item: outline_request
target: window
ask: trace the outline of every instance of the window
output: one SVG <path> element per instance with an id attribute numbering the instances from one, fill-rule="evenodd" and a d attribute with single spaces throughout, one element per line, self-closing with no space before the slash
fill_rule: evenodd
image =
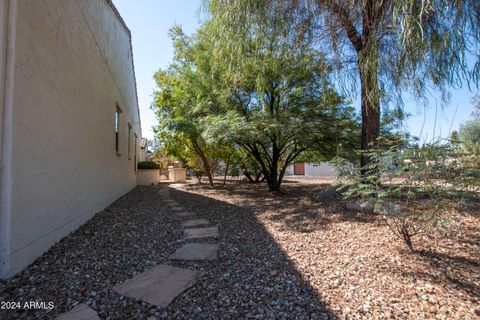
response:
<path id="1" fill-rule="evenodd" d="M 115 118 L 115 149 L 117 153 L 117 155 L 120 155 L 119 144 L 120 125 L 121 118 L 120 120 L 120 118 L 121 110 L 117 103 L 116 107 Z"/>
<path id="2" fill-rule="evenodd" d="M 134 132 L 134 163 L 133 161 L 134 165 L 134 171 L 136 174 L 137 170 L 137 136 Z"/>
<path id="3" fill-rule="evenodd" d="M 132 128 L 130 123 L 128 123 L 128 159 L 131 160 L 131 132 Z"/>

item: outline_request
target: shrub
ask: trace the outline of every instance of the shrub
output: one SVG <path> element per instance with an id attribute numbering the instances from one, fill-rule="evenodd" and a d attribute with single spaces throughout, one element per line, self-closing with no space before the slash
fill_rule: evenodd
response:
<path id="1" fill-rule="evenodd" d="M 157 163 L 153 161 L 143 161 L 138 163 L 138 169 L 160 169 L 160 165 Z"/>
<path id="2" fill-rule="evenodd" d="M 457 154 L 455 147 L 450 144 L 434 143 L 417 148 L 406 147 L 405 143 L 384 140 L 380 138 L 375 146 L 367 153 L 372 162 L 365 168 L 356 168 L 351 173 L 339 176 L 338 183 L 338 190 L 342 192 L 344 198 L 354 199 L 363 203 L 369 203 L 374 212 L 383 216 L 386 224 L 393 233 L 406 244 L 409 250 L 413 253 L 414 249 L 412 238 L 416 235 L 423 232 L 431 232 L 445 225 L 447 214 L 453 207 L 462 203 L 461 198 L 472 188 L 472 184 L 478 184 L 478 170 L 467 170 L 460 165 L 461 155 Z"/>

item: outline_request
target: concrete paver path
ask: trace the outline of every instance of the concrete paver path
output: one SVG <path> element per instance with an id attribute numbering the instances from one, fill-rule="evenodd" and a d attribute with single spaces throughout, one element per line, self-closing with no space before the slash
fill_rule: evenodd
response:
<path id="1" fill-rule="evenodd" d="M 194 219 L 192 220 L 188 220 L 184 222 L 182 222 L 182 227 L 194 227 L 198 226 L 207 225 L 209 224 L 209 221 L 205 219 Z"/>
<path id="2" fill-rule="evenodd" d="M 181 293 L 195 283 L 201 275 L 201 272 L 190 270 L 162 264 L 136 276 L 115 287 L 114 290 L 120 294 L 132 298 L 138 299 L 151 304 L 164 308 L 171 302 Z"/>
<path id="3" fill-rule="evenodd" d="M 187 217 L 191 217 L 195 215 L 194 213 L 185 211 L 183 212 L 176 212 L 175 215 L 182 218 Z"/>
<path id="4" fill-rule="evenodd" d="M 216 227 L 208 227 L 204 228 L 194 228 L 184 229 L 185 240 L 186 239 L 190 239 L 207 238 L 211 237 L 215 238 L 219 236 L 218 228 Z"/>
<path id="5" fill-rule="evenodd" d="M 58 320 L 100 320 L 99 316 L 97 314 L 95 311 L 85 304 L 79 304 L 69 312 L 61 314 L 57 319 Z"/>
<path id="6" fill-rule="evenodd" d="M 174 254 L 169 258 L 176 260 L 211 260 L 216 259 L 217 253 L 219 246 L 218 244 L 206 243 L 187 243 L 180 248 L 176 250 Z"/>

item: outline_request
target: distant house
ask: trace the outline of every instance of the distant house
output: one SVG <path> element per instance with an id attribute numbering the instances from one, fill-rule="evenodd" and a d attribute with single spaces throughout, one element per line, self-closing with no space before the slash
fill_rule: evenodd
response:
<path id="1" fill-rule="evenodd" d="M 148 142 L 147 138 L 142 138 L 140 144 L 140 148 L 139 161 L 147 161 L 148 159 Z"/>
<path id="2" fill-rule="evenodd" d="M 77 228 L 101 210 L 137 185 L 136 171 L 139 140 L 141 134 L 130 32 L 110 0 L 87 0 L 77 1 L 55 0 L 44 1 L 23 0 L 19 1 L 0 1 L 0 157 L 1 161 L 0 184 L 0 278 L 9 278 L 31 263 L 56 242 Z"/>
<path id="3" fill-rule="evenodd" d="M 286 174 L 290 175 L 307 176 L 336 176 L 337 174 L 334 169 L 330 164 L 324 162 L 316 163 L 305 163 L 295 163 L 287 168 Z"/>

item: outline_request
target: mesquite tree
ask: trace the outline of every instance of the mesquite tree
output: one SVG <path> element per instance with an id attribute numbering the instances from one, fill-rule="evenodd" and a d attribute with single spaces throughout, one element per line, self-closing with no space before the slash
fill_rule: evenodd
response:
<path id="1" fill-rule="evenodd" d="M 213 110 L 219 107 L 215 93 L 218 82 L 209 71 L 211 58 L 206 40 L 198 43 L 194 37 L 190 37 L 184 34 L 180 27 L 176 26 L 171 29 L 170 35 L 173 41 L 175 49 L 174 62 L 165 70 L 160 70 L 153 75 L 157 86 L 154 95 L 154 102 L 151 107 L 155 112 L 159 123 L 155 130 L 158 139 L 170 154 L 186 160 L 187 164 L 194 170 L 198 172 L 202 171 L 208 178 L 210 185 L 214 185 L 213 177 L 219 162 L 228 158 L 228 150 L 232 145 L 209 143 L 203 138 L 202 133 L 201 119 L 205 114 L 205 103 Z"/>
<path id="2" fill-rule="evenodd" d="M 344 148 L 351 150 L 351 142 L 356 141 L 357 125 L 354 111 L 334 89 L 329 81 L 330 67 L 326 64 L 322 55 L 307 46 L 302 46 L 291 40 L 295 34 L 285 25 L 272 29 L 262 29 L 260 24 L 251 21 L 248 37 L 240 37 L 238 41 L 243 41 L 241 55 L 224 60 L 220 52 L 212 68 L 223 70 L 224 87 L 223 91 L 224 103 L 219 112 L 212 112 L 204 120 L 204 136 L 215 141 L 230 141 L 241 148 L 257 165 L 268 185 L 270 191 L 280 191 L 283 178 L 287 168 L 304 152 L 315 150 L 327 158 L 335 156 L 338 143 L 343 143 Z M 268 18 L 281 24 L 280 17 L 270 14 Z M 213 20 L 212 28 L 218 27 Z M 212 52 L 216 57 L 219 52 Z M 210 34 L 216 35 L 214 30 Z"/>
<path id="3" fill-rule="evenodd" d="M 309 41 L 311 47 L 323 53 L 325 57 L 331 60 L 337 71 L 339 83 L 349 92 L 357 92 L 356 87 L 360 85 L 362 127 L 361 136 L 362 166 L 366 166 L 369 161 L 367 150 L 380 134 L 380 103 L 394 102 L 401 106 L 401 92 L 409 91 L 417 97 L 425 97 L 428 86 L 433 86 L 445 93 L 449 85 L 461 86 L 463 80 L 478 85 L 480 67 L 478 41 L 480 37 L 479 25 L 480 19 L 480 0 L 470 0 L 327 0 L 205 0 L 205 7 L 217 25 L 217 43 L 220 50 L 225 51 L 227 58 L 242 56 L 245 51 L 243 38 L 248 38 L 252 31 L 251 25 L 256 24 L 255 30 L 266 30 L 272 33 L 280 32 L 285 25 L 295 33 L 289 40 L 302 45 Z M 473 57 L 474 65 L 468 63 L 469 56 Z"/>

